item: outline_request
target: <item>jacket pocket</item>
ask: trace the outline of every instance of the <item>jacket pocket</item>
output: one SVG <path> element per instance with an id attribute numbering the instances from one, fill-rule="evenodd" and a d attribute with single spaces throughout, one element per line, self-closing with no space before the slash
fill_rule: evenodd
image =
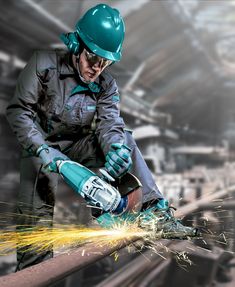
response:
<path id="1" fill-rule="evenodd" d="M 62 115 L 62 122 L 66 124 L 67 125 L 81 125 L 82 123 L 82 96 L 77 94 L 69 97 L 65 103 Z"/>
<path id="2" fill-rule="evenodd" d="M 93 102 L 88 102 L 83 104 L 82 109 L 82 125 L 84 126 L 89 125 L 87 126 L 91 125 L 92 122 L 96 112 L 96 104 L 93 100 Z"/>

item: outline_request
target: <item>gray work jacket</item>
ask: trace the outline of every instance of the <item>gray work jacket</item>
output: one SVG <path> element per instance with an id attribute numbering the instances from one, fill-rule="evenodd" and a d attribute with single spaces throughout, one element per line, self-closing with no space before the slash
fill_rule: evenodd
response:
<path id="1" fill-rule="evenodd" d="M 120 142 L 124 142 L 124 124 L 123 120 L 120 116 L 119 105 L 119 96 L 116 82 L 108 72 L 103 71 L 93 84 L 94 84 L 92 91 L 87 84 L 82 83 L 73 67 L 71 63 L 71 55 L 64 51 L 36 51 L 26 66 L 21 73 L 18 80 L 14 97 L 7 108 L 7 118 L 22 147 L 33 155 L 39 146 L 45 143 L 75 140 L 83 135 L 84 129 L 89 129 L 96 113 L 96 125 L 95 132 L 98 138 L 98 142 L 106 155 L 112 143 Z"/>

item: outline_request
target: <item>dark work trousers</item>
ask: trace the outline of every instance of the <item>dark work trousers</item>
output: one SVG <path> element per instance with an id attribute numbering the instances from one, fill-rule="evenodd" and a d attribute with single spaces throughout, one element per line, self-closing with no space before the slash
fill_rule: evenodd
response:
<path id="1" fill-rule="evenodd" d="M 40 169 L 41 163 L 39 158 L 33 157 L 22 157 L 21 164 L 21 174 L 20 188 L 17 205 L 18 215 L 18 229 L 34 227 L 51 227 L 53 223 L 53 212 L 55 201 L 55 195 L 57 188 L 58 178 L 58 174 L 54 173 L 43 173 Z M 98 144 L 97 139 L 94 134 L 88 134 L 71 145 L 70 149 L 62 150 L 69 158 L 89 168 L 93 168 L 104 167 L 105 159 L 102 151 Z M 139 179 L 143 186 L 143 203 L 154 199 L 163 197 L 159 191 L 149 170 L 130 132 L 126 131 L 125 134 L 125 142 L 132 150 L 132 159 L 133 163 L 130 172 L 134 174 Z M 52 257 L 53 255 L 53 246 L 50 251 L 39 253 L 32 251 L 24 252 L 23 248 L 17 250 L 17 271 L 43 261 Z"/>

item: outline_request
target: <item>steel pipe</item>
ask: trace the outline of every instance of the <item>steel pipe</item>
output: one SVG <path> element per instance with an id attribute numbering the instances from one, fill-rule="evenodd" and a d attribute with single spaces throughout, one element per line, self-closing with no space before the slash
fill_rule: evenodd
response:
<path id="1" fill-rule="evenodd" d="M 132 238 L 132 240 L 125 240 L 121 241 L 117 244 L 112 246 L 98 246 L 94 244 L 87 244 L 81 247 L 74 251 L 70 254 L 63 254 L 36 265 L 30 267 L 16 273 L 14 273 L 1 277 L 0 278 L 0 287 L 41 287 L 50 286 L 58 282 L 73 273 L 105 257 L 139 239 L 137 238 Z"/>

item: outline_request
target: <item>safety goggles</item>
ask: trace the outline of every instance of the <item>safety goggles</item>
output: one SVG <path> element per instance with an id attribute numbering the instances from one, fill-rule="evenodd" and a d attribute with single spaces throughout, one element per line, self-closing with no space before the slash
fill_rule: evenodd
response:
<path id="1" fill-rule="evenodd" d="M 112 65 L 112 61 L 101 57 L 96 55 L 96 54 L 90 52 L 85 49 L 84 50 L 84 51 L 86 59 L 89 63 L 89 64 L 93 66 L 94 65 L 97 63 L 99 63 L 99 65 L 102 69 L 110 65 L 111 63 Z"/>

